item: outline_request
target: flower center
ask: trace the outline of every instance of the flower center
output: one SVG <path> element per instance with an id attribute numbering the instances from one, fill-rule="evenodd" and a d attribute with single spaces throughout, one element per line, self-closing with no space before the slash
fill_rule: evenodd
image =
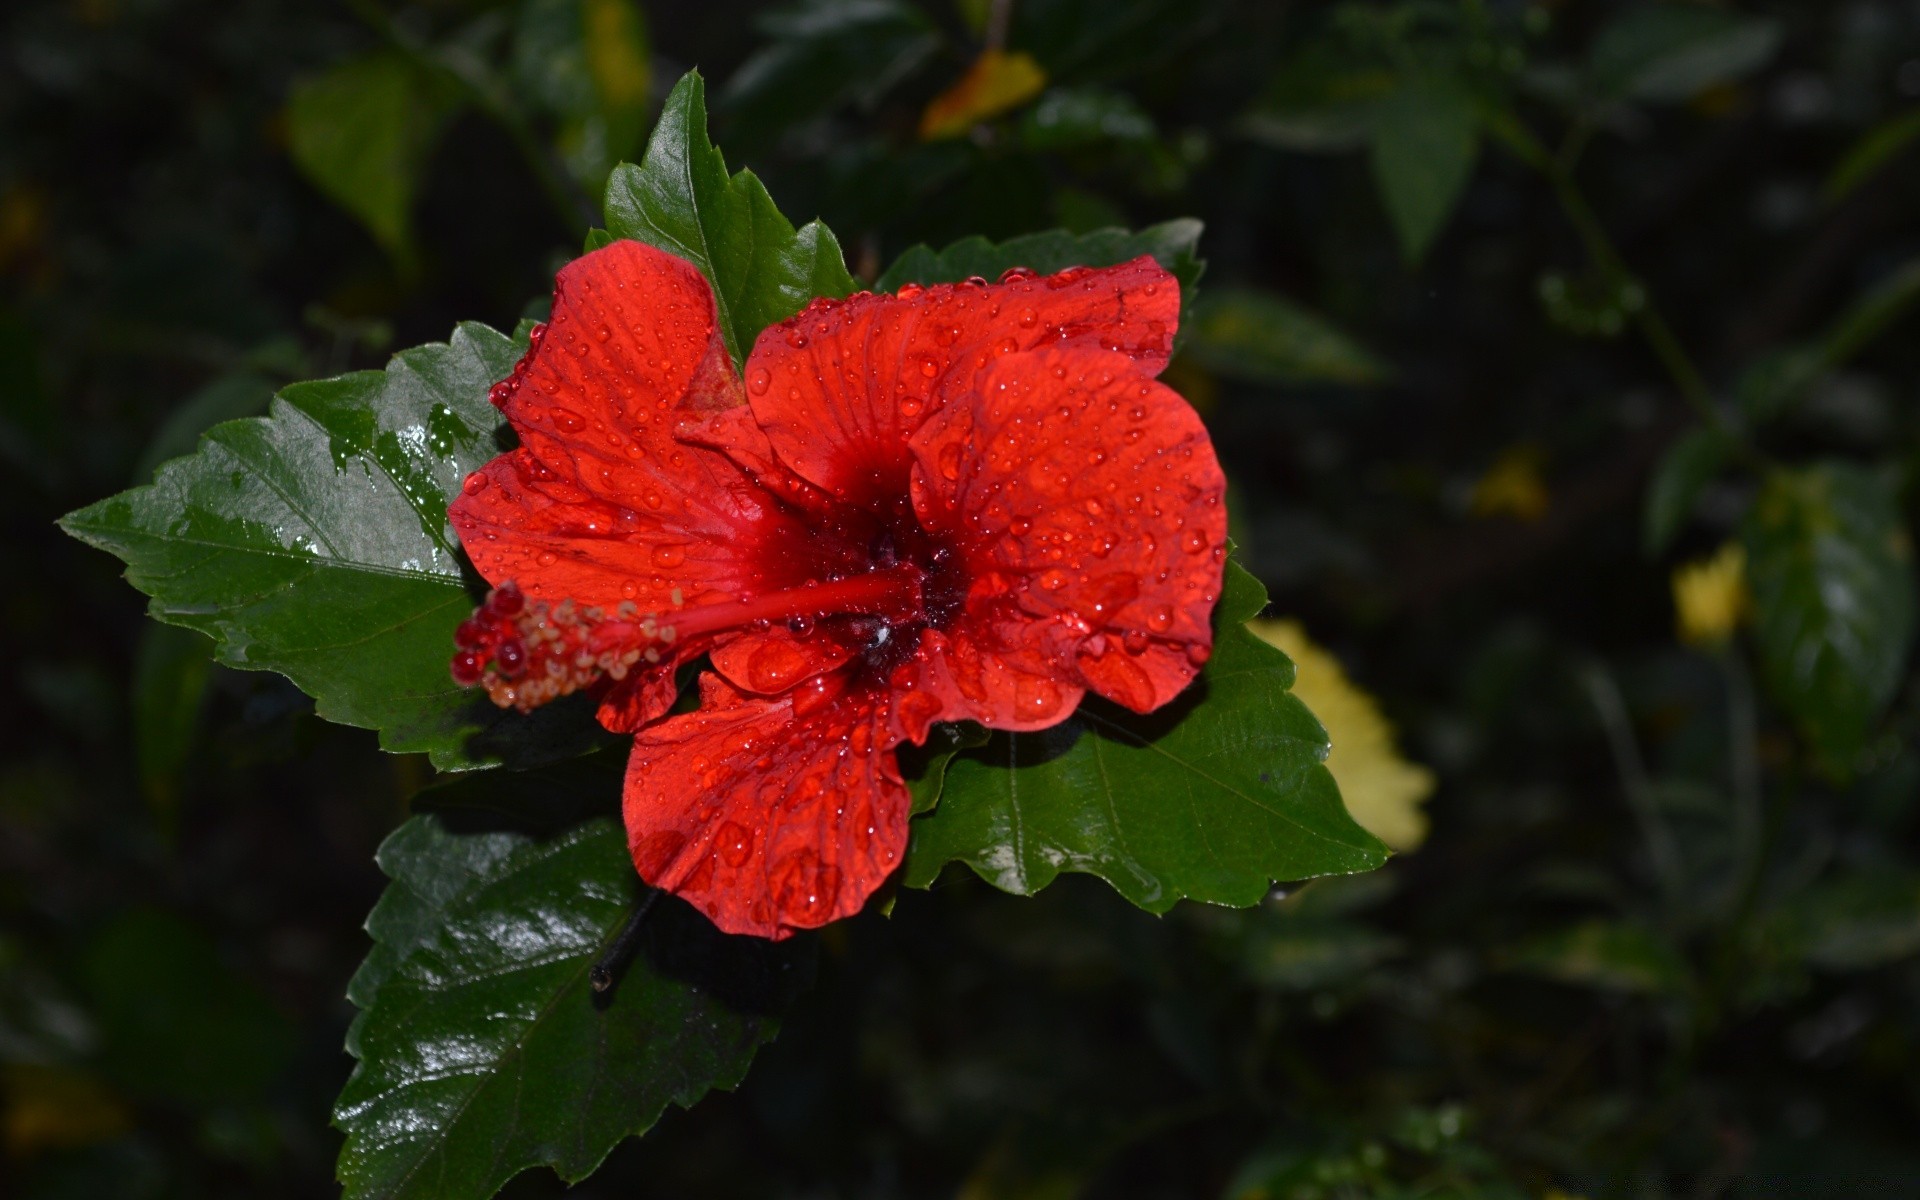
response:
<path id="1" fill-rule="evenodd" d="M 455 639 L 460 648 L 451 665 L 454 680 L 464 686 L 484 685 L 496 704 L 525 711 L 585 687 L 605 676 L 620 680 L 639 663 L 657 664 L 667 657 L 663 649 L 685 639 L 784 622 L 796 634 L 808 632 L 815 623 L 827 619 L 875 624 L 881 646 L 894 628 L 922 628 L 930 616 L 922 584 L 925 573 L 917 565 L 894 562 L 864 573 L 805 584 L 797 588 L 642 615 L 630 602 L 611 615 L 598 607 L 531 602 L 510 582 L 494 590 L 477 612 L 456 630 Z"/>

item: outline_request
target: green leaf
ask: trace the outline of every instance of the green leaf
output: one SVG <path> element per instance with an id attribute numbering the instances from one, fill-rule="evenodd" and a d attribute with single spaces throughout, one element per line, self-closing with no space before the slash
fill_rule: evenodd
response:
<path id="1" fill-rule="evenodd" d="M 1049 88 L 1025 114 L 1020 123 L 1020 139 L 1030 150 L 1055 151 L 1113 142 L 1143 142 L 1154 138 L 1156 131 L 1152 119 L 1127 94 L 1104 88 Z"/>
<path id="2" fill-rule="evenodd" d="M 1920 954 L 1920 873 L 1894 868 L 1878 868 L 1824 882 L 1789 898 L 1768 923 L 1771 932 L 1784 938 L 1795 955 L 1815 966 L 1834 971 L 1858 971 Z"/>
<path id="3" fill-rule="evenodd" d="M 644 916 L 637 949 L 610 991 L 596 994 L 588 976 L 627 924 L 641 895 L 618 820 L 601 816 L 545 838 L 499 828 L 460 831 L 452 814 L 408 820 L 381 848 L 378 861 L 393 882 L 367 922 L 376 945 L 348 991 L 361 1010 L 347 1045 L 360 1061 L 337 1102 L 333 1121 L 347 1135 L 338 1168 L 347 1198 L 479 1200 L 525 1169 L 548 1165 L 571 1183 L 589 1174 L 619 1141 L 648 1129 L 670 1103 L 688 1107 L 713 1088 L 734 1088 L 809 975 L 811 943 L 726 937 L 682 902 L 662 896 Z"/>
<path id="4" fill-rule="evenodd" d="M 730 78 L 715 107 L 731 120 L 727 127 L 729 143 L 751 147 L 768 142 L 794 127 L 848 105 L 868 112 L 939 50 L 945 39 L 924 12 L 899 0 L 806 0 L 760 15 L 754 22 L 762 38 L 761 47 Z"/>
<path id="5" fill-rule="evenodd" d="M 1718 475 L 1731 456 L 1734 446 L 1731 436 L 1715 427 L 1702 427 L 1692 430 L 1675 440 L 1665 453 L 1649 485 L 1644 516 L 1643 544 L 1649 555 L 1659 554 L 1667 548 L 1689 515 L 1702 490 Z"/>
<path id="6" fill-rule="evenodd" d="M 1258 103 L 1241 119 L 1240 128 L 1251 139 L 1276 148 L 1305 153 L 1340 152 L 1365 148 L 1371 137 L 1380 103 L 1395 92 L 1396 80 L 1393 72 L 1338 52 L 1326 41 L 1313 41 L 1276 70 Z"/>
<path id="7" fill-rule="evenodd" d="M 1571 984 L 1603 990 L 1673 996 L 1689 988 L 1688 968 L 1676 949 L 1650 931 L 1633 924 L 1595 920 L 1535 938 L 1511 953 L 1510 966 Z"/>
<path id="8" fill-rule="evenodd" d="M 912 797 L 911 813 L 915 815 L 932 810 L 938 803 L 944 787 L 945 772 L 954 756 L 961 751 L 984 746 L 990 738 L 985 728 L 970 722 L 938 724 L 932 728 L 925 746 L 901 745 L 897 751 L 902 773 Z"/>
<path id="9" fill-rule="evenodd" d="M 294 162 L 320 190 L 363 223 L 386 250 L 405 265 L 412 262 L 411 206 L 429 149 L 451 106 L 429 77 L 400 54 L 384 52 L 339 63 L 325 73 L 294 84 L 287 108 L 289 145 Z"/>
<path id="10" fill-rule="evenodd" d="M 87 1012 L 99 1023 L 101 1063 L 113 1080 L 132 1091 L 202 1108 L 221 1103 L 260 1103 L 295 1055 L 295 1030 L 254 981 L 226 962 L 206 933 L 171 913 L 143 908 L 121 913 L 90 942 L 84 954 L 82 976 L 91 1001 Z"/>
<path id="11" fill-rule="evenodd" d="M 947 863 L 961 860 L 994 886 L 1019 894 L 1036 893 L 1065 870 L 1096 874 L 1140 907 L 1162 913 L 1183 897 L 1242 906 L 1260 901 L 1274 881 L 1369 870 L 1384 861 L 1387 849 L 1350 819 L 1322 761 L 1329 749 L 1323 729 L 1291 692 L 1293 664 L 1242 627 L 1266 603 L 1263 588 L 1232 564 L 1218 613 L 1215 654 L 1192 689 L 1166 708 L 1143 717 L 1099 700 L 1087 700 L 1073 719 L 1034 735 L 996 733 L 984 748 L 959 754 L 949 765 L 939 807 L 913 820 L 904 883 L 929 887 Z"/>
<path id="12" fill-rule="evenodd" d="M 558 118 L 558 148 L 574 176 L 590 188 L 600 189 L 612 167 L 633 153 L 643 132 L 651 101 L 650 45 L 644 14 L 634 0 L 523 0 L 518 14 L 513 47 L 514 88 L 520 96 L 532 100 Z"/>
<path id="13" fill-rule="evenodd" d="M 1857 465 L 1833 463 L 1797 471 L 1780 471 L 1769 479 L 1743 530 L 1762 662 L 1771 690 L 1794 717 L 1828 771 L 1844 775 L 1904 677 L 1915 625 L 1915 591 L 1910 540 L 1901 520 L 1891 484 Z"/>
<path id="14" fill-rule="evenodd" d="M 136 466 L 132 479 L 147 480 L 164 461 L 193 452 L 202 433 L 218 423 L 265 413 L 276 386 L 263 376 L 243 371 L 221 376 L 181 401 L 154 434 Z"/>
<path id="15" fill-rule="evenodd" d="M 1357 385 L 1380 383 L 1390 376 L 1390 369 L 1365 348 L 1322 317 L 1279 294 L 1248 288 L 1210 292 L 1197 302 L 1187 323 L 1186 354 L 1216 373 L 1259 383 L 1278 384 L 1321 382 Z"/>
<path id="16" fill-rule="evenodd" d="M 1478 117 L 1473 98 L 1452 81 L 1435 78 L 1410 78 L 1379 104 L 1375 112 L 1371 158 L 1373 174 L 1407 262 L 1417 265 L 1455 210 L 1472 175 L 1478 148 Z"/>
<path id="17" fill-rule="evenodd" d="M 206 639 L 192 631 L 153 623 L 144 627 L 136 656 L 131 691 L 134 750 L 141 789 L 164 829 L 171 830 L 177 817 L 180 792 L 199 725 L 210 674 L 211 649 Z"/>
<path id="18" fill-rule="evenodd" d="M 1695 4 L 1650 4 L 1631 10 L 1613 22 L 1596 38 L 1589 57 L 1588 74 L 1593 92 L 1604 100 L 1685 101 L 1705 89 L 1743 77 L 1767 65 L 1779 47 L 1783 33 L 1780 22 Z"/>
<path id="19" fill-rule="evenodd" d="M 1920 109 L 1880 122 L 1869 130 L 1851 147 L 1836 166 L 1823 187 L 1821 200 L 1830 205 L 1839 203 L 1900 155 L 1920 134 Z"/>
<path id="20" fill-rule="evenodd" d="M 320 716 L 377 731 L 388 750 L 428 752 L 441 768 L 456 769 L 572 751 L 592 730 L 575 706 L 522 718 L 504 715 L 448 677 L 452 630 L 475 605 L 445 516 L 449 497 L 469 473 L 496 454 L 499 417 L 486 398 L 489 385 L 508 374 L 526 345 L 483 326 L 467 323 L 450 341 L 402 352 L 386 368 L 290 386 L 277 396 L 267 417 L 225 423 L 208 432 L 195 455 L 164 464 L 153 482 L 69 514 L 61 523 L 69 533 L 126 561 L 129 581 L 151 597 L 150 615 L 212 636 L 217 660 L 235 668 L 279 671 L 316 699 Z"/>
<path id="21" fill-rule="evenodd" d="M 1206 265 L 1198 256 L 1198 243 L 1203 227 L 1200 221 L 1182 217 L 1132 232 L 1116 228 L 1078 234 L 1055 230 L 1021 236 L 997 244 L 977 235 L 957 241 L 937 251 L 923 244 L 910 248 L 891 264 L 874 283 L 875 291 L 892 292 L 907 282 L 929 284 L 960 281 L 972 277 L 994 279 L 1010 268 L 1021 267 L 1048 274 L 1075 266 L 1101 267 L 1123 263 L 1146 254 L 1152 257 L 1180 281 L 1183 314 L 1191 308 L 1197 283 Z"/>
<path id="22" fill-rule="evenodd" d="M 609 178 L 605 203 L 607 231 L 614 237 L 644 241 L 696 264 L 712 285 L 723 335 L 737 365 L 743 362 L 759 331 L 792 315 L 815 296 L 842 296 L 855 289 L 834 235 L 817 220 L 795 231 L 752 171 L 728 175 L 723 154 L 708 140 L 704 83 L 698 72 L 688 72 L 669 94 L 641 164 L 619 166 Z"/>
<path id="23" fill-rule="evenodd" d="M 1920 298 L 1920 258 L 1912 258 L 1893 270 L 1849 306 L 1825 333 L 1821 343 L 1822 358 L 1827 366 L 1838 366 L 1851 359 L 1887 329 L 1907 314 Z"/>

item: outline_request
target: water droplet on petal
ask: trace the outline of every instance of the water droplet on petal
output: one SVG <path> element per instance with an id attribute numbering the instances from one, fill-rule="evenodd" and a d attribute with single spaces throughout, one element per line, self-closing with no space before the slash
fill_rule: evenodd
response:
<path id="1" fill-rule="evenodd" d="M 748 389 L 755 395 L 763 395 L 769 389 L 771 377 L 770 373 L 764 365 L 756 365 L 749 370 L 747 380 Z"/>

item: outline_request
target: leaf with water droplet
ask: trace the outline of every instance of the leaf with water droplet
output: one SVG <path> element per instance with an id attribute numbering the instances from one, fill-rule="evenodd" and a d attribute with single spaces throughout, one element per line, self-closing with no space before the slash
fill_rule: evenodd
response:
<path id="1" fill-rule="evenodd" d="M 1275 881 L 1370 870 L 1386 859 L 1386 848 L 1351 819 L 1323 762 L 1329 746 L 1319 722 L 1291 692 L 1293 663 L 1243 628 L 1265 603 L 1264 588 L 1230 563 L 1225 595 L 1216 613 L 1215 651 L 1194 685 L 1171 704 L 1145 716 L 1090 698 L 1070 720 L 1031 735 L 996 732 L 985 746 L 960 752 L 946 765 L 936 807 L 914 818 L 904 877 L 907 886 L 929 887 L 948 863 L 960 861 L 1003 890 L 1031 895 L 1068 870 L 1098 875 L 1139 906 L 1161 913 L 1182 898 L 1245 906 L 1257 903 Z"/>
<path id="2" fill-rule="evenodd" d="M 643 897 L 617 817 L 604 816 L 530 833 L 500 819 L 498 772 L 426 792 L 433 813 L 408 820 L 381 848 L 378 861 L 393 881 L 367 923 L 375 942 L 348 990 L 360 1013 L 349 1032 L 348 1048 L 360 1061 L 336 1104 L 334 1122 L 346 1135 L 338 1168 L 346 1198 L 469 1200 L 491 1195 L 520 1171 L 547 1165 L 569 1182 L 586 1177 L 619 1141 L 647 1130 L 669 1105 L 689 1106 L 711 1089 L 737 1087 L 758 1047 L 772 1038 L 784 1011 L 811 980 L 813 943 L 726 937 L 681 901 L 663 896 L 648 908 L 632 956 L 614 966 L 612 987 L 599 991 L 592 976 Z M 618 796 L 619 762 L 591 758 L 573 767 L 513 779 L 513 809 L 525 810 L 531 798 L 577 815 L 582 791 L 609 802 Z"/>
<path id="3" fill-rule="evenodd" d="M 211 635 L 219 661 L 231 666 L 279 671 L 316 699 L 320 716 L 377 731 L 387 749 L 429 753 L 438 767 L 456 769 L 570 753 L 598 735 L 577 705 L 524 718 L 501 713 L 448 676 L 453 630 L 476 603 L 445 521 L 447 500 L 471 469 L 497 452 L 492 433 L 501 420 L 486 398 L 489 385 L 508 374 L 526 345 L 479 324 L 466 324 L 447 342 L 397 354 L 386 368 L 289 386 L 274 401 L 268 416 L 219 424 L 203 438 L 195 455 L 163 464 L 152 485 L 122 493 L 65 517 L 68 532 L 125 560 L 131 582 L 151 597 L 151 616 Z"/>

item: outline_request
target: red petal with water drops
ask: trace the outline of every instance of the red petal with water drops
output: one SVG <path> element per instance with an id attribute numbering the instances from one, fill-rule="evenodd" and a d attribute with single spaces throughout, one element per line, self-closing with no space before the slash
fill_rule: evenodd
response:
<path id="1" fill-rule="evenodd" d="M 795 716 L 795 698 L 764 699 L 746 696 L 713 674 L 701 677 L 701 710 L 661 720 L 638 734 L 626 778 L 624 808 L 631 854 L 643 880 L 689 900 L 726 932 L 778 939 L 854 914 L 898 865 L 905 850 L 910 799 L 886 737 L 886 696 L 879 691 L 846 692 L 803 716 Z"/>
<path id="2" fill-rule="evenodd" d="M 577 260 L 559 272 L 551 321 L 515 371 L 493 393 L 522 445 L 476 471 L 448 514 L 472 561 L 489 581 L 517 580 L 530 597 L 613 609 L 626 600 L 650 612 L 710 595 L 731 595 L 750 585 L 738 545 L 744 538 L 789 535 L 798 529 L 725 455 L 675 439 L 676 426 L 740 403 L 739 389 L 717 329 L 711 292 L 698 270 L 684 260 L 638 243 L 621 240 Z"/>
<path id="3" fill-rule="evenodd" d="M 844 502 L 867 507 L 901 492 L 912 460 L 905 441 L 928 415 L 953 398 L 973 392 L 978 373 L 998 357 L 1042 347 L 1105 348 L 1126 354 L 1136 370 L 1155 375 L 1166 365 L 1180 310 L 1177 280 L 1149 257 L 1116 267 L 1073 269 L 1049 276 L 1013 275 L 999 284 L 908 285 L 897 295 L 858 295 L 843 301 L 819 300 L 807 310 L 760 333 L 745 371 L 747 399 L 774 452 L 791 469 Z"/>
<path id="4" fill-rule="evenodd" d="M 1051 349 L 1001 359 L 982 373 L 976 393 L 932 416 L 911 441 L 917 462 L 911 486 L 922 525 L 965 546 L 972 587 L 929 682 L 952 680 L 958 712 L 1000 727 L 1007 711 L 1036 718 L 1052 703 L 1032 678 L 1089 688 L 1139 712 L 1167 702 L 1191 681 L 1211 649 L 1210 616 L 1221 588 L 1225 543 L 1224 478 L 1203 425 L 1188 403 L 1118 353 Z"/>

